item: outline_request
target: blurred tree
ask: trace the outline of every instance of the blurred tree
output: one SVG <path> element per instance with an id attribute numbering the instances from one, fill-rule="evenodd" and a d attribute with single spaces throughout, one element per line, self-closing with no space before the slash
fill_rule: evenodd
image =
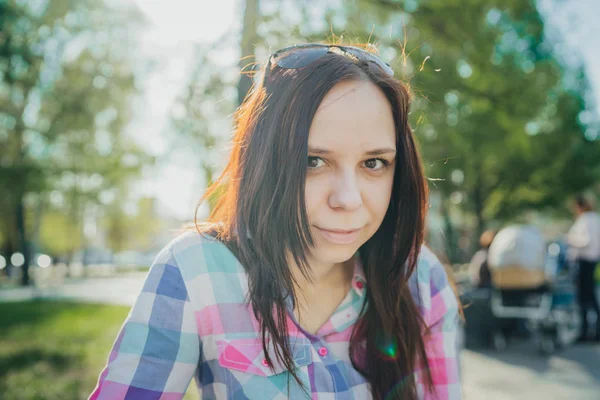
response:
<path id="1" fill-rule="evenodd" d="M 183 93 L 176 100 L 172 108 L 170 125 L 175 134 L 171 146 L 175 152 L 185 152 L 191 149 L 203 173 L 205 184 L 212 182 L 218 155 L 215 151 L 215 146 L 224 132 L 231 130 L 227 127 L 228 117 L 234 111 L 236 103 L 233 99 L 235 91 L 235 84 L 234 77 L 225 73 L 223 67 L 215 64 L 212 60 L 219 59 L 219 50 L 214 46 L 206 46 L 196 45 L 193 66 Z M 223 42 L 229 40 L 227 36 L 217 42 L 219 47 L 223 46 Z"/>
<path id="2" fill-rule="evenodd" d="M 61 193 L 73 227 L 81 227 L 86 206 L 90 201 L 99 202 L 99 196 L 114 186 L 135 176 L 149 159 L 122 131 L 129 120 L 129 99 L 136 91 L 130 56 L 132 31 L 142 22 L 138 12 L 127 8 L 112 9 L 103 0 L 87 0 L 74 3 L 60 1 L 20 2 L 10 0 L 0 3 L 0 77 L 0 189 L 4 194 L 0 210 L 0 215 L 6 222 L 6 239 L 13 242 L 10 247 L 20 250 L 26 256 L 22 284 L 29 284 L 28 270 L 32 240 L 36 235 L 32 230 L 40 224 L 27 225 L 25 216 L 27 205 L 43 208 L 46 196 L 52 189 Z M 41 208 L 35 215 L 43 215 Z"/>
<path id="3" fill-rule="evenodd" d="M 208 46 L 196 45 L 193 66 L 183 93 L 176 99 L 171 116 L 171 125 L 178 134 L 173 147 L 180 150 L 192 144 L 203 174 L 205 185 L 210 185 L 213 181 L 218 162 L 215 151 L 215 146 L 224 133 L 232 130 L 225 125 L 230 123 L 229 117 L 246 96 L 253 84 L 252 73 L 256 64 L 255 48 L 261 41 L 256 30 L 261 21 L 259 0 L 247 0 L 242 2 L 242 29 L 238 46 L 229 31 L 213 44 Z M 218 52 L 228 46 L 239 47 L 241 56 L 238 64 L 239 70 L 234 74 L 223 73 L 227 66 L 214 61 L 221 58 Z M 237 98 L 233 100 L 231 89 L 236 86 Z M 210 208 L 214 202 L 214 199 L 208 203 Z"/>
<path id="4" fill-rule="evenodd" d="M 174 103 L 171 113 L 171 128 L 177 133 L 171 146 L 176 151 L 192 150 L 203 172 L 204 183 L 209 184 L 213 181 L 215 172 L 222 166 L 222 152 L 216 150 L 228 139 L 232 129 L 232 121 L 231 117 L 252 86 L 258 62 L 267 56 L 273 48 L 277 48 L 299 41 L 302 36 L 298 31 L 298 25 L 310 4 L 301 2 L 266 0 L 246 0 L 241 3 L 241 33 L 227 32 L 219 39 L 208 45 L 197 45 L 186 87 Z M 239 49 L 237 61 L 231 55 L 231 49 Z M 213 198 L 208 201 L 210 208 L 217 198 Z"/>
<path id="5" fill-rule="evenodd" d="M 157 215 L 156 206 L 156 199 L 149 197 L 144 197 L 139 200 L 134 210 L 129 210 L 129 212 L 124 212 L 123 207 L 114 206 L 108 209 L 106 214 L 101 220 L 101 224 L 107 233 L 107 244 L 110 249 L 115 252 L 120 252 L 126 250 L 146 251 L 151 248 L 156 244 L 156 240 L 160 232 L 164 231 L 165 225 L 163 220 Z M 125 195 L 119 197 L 124 199 Z"/>
<path id="6" fill-rule="evenodd" d="M 54 257 L 64 258 L 82 247 L 83 243 L 83 235 L 80 235 L 84 227 L 78 226 L 78 222 L 72 221 L 67 213 L 59 209 L 48 209 L 43 213 L 40 231 L 39 244 L 40 250 Z"/>
<path id="7" fill-rule="evenodd" d="M 585 134 L 587 128 L 577 117 L 587 111 L 583 99 L 587 85 L 582 72 L 569 70 L 559 63 L 545 34 L 544 21 L 532 2 L 471 0 L 466 2 L 415 1 L 408 38 L 423 67 L 414 68 L 412 84 L 417 94 L 415 121 L 432 177 L 445 179 L 435 184 L 450 202 L 475 215 L 477 223 L 477 234 L 483 232 L 487 219 L 511 219 L 530 208 L 560 207 L 570 195 L 590 185 L 595 179 L 593 171 L 600 165 L 600 156 L 593 160 L 592 154 L 598 154 L 599 144 L 588 141 Z"/>
<path id="8" fill-rule="evenodd" d="M 238 86 L 238 106 L 242 103 L 253 84 L 251 75 L 245 72 L 251 71 L 255 65 L 255 53 L 254 48 L 258 41 L 257 29 L 259 22 L 259 0 L 247 0 L 244 2 L 243 23 L 240 44 L 241 55 L 239 67 L 242 72 L 239 79 Z"/>

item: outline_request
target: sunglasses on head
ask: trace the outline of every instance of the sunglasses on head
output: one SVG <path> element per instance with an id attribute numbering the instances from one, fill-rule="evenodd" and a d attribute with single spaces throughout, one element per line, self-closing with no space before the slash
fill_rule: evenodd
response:
<path id="1" fill-rule="evenodd" d="M 360 48 L 351 46 L 345 46 L 318 44 L 307 44 L 290 46 L 279 50 L 273 53 L 269 58 L 264 75 L 264 80 L 266 83 L 266 78 L 271 66 L 275 65 L 280 68 L 287 69 L 298 69 L 306 66 L 330 53 L 342 55 L 357 61 L 372 62 L 382 69 L 388 75 L 393 76 L 394 72 L 390 66 L 374 54 Z"/>

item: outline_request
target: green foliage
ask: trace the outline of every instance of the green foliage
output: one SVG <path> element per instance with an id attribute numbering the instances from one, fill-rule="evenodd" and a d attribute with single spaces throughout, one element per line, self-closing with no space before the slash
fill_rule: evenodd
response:
<path id="1" fill-rule="evenodd" d="M 82 236 L 83 216 L 91 205 L 101 209 L 107 203 L 101 199 L 113 197 L 115 188 L 125 186 L 141 174 L 143 167 L 153 162 L 153 158 L 149 156 L 124 133 L 131 116 L 130 103 L 137 90 L 132 62 L 133 34 L 143 22 L 139 14 L 126 7 L 112 8 L 100 0 L 86 0 L 73 3 L 54 0 L 43 2 L 23 2 L 11 0 L 0 3 L 0 24 L 2 28 L 0 38 L 0 189 L 4 195 L 0 200 L 0 228 L 4 231 L 3 238 L 12 242 L 14 248 L 23 251 L 25 244 L 35 242 L 35 227 L 44 224 L 32 223 L 33 231 L 25 229 L 26 224 L 20 222 L 15 209 L 38 207 L 27 211 L 43 218 L 43 206 L 58 193 L 62 201 L 49 208 L 60 211 L 49 216 L 65 231 L 76 230 L 72 244 L 56 243 L 55 250 L 76 246 Z M 69 210 L 59 218 L 61 210 Z"/>
<path id="2" fill-rule="evenodd" d="M 72 254 L 83 245 L 83 238 L 81 234 L 83 230 L 79 223 L 70 219 L 68 214 L 54 210 L 49 210 L 43 214 L 40 231 L 39 244 L 42 251 L 54 256 L 61 255 Z"/>
<path id="3" fill-rule="evenodd" d="M 109 248 L 116 252 L 127 250 L 138 250 L 142 251 L 150 249 L 155 245 L 154 238 L 166 229 L 165 225 L 161 219 L 156 214 L 155 200 L 152 198 L 142 198 L 138 201 L 136 213 L 130 214 L 126 214 L 118 204 L 108 209 L 106 216 L 100 220 L 100 224 L 105 228 L 108 233 L 107 238 L 107 244 Z"/>
<path id="4" fill-rule="evenodd" d="M 532 2 L 510 1 L 499 2 L 474 0 L 466 3 L 423 2 L 429 7 L 415 11 L 414 23 L 429 46 L 418 51 L 422 57 L 431 56 L 430 64 L 417 78 L 417 87 L 430 95 L 428 104 L 423 107 L 425 117 L 422 126 L 417 127 L 427 158 L 432 161 L 431 174 L 446 179 L 439 187 L 447 197 L 457 190 L 464 194 L 464 209 L 475 212 L 481 219 L 513 219 L 526 210 L 542 210 L 562 208 L 570 196 L 592 185 L 598 177 L 600 141 L 587 141 L 585 133 L 590 127 L 580 122 L 580 115 L 593 105 L 584 102 L 589 86 L 583 73 L 560 64 L 554 50 L 555 44 L 548 41 L 543 20 Z M 451 175 L 456 169 L 464 175 L 463 183 L 452 182 Z M 438 15 L 433 21 L 416 17 L 422 12 L 427 16 Z M 447 163 L 434 162 L 445 157 L 449 159 Z M 442 19 L 441 15 L 453 15 Z"/>
<path id="5" fill-rule="evenodd" d="M 422 72 L 414 72 L 413 85 L 422 96 L 416 103 L 417 115 L 423 118 L 414 124 L 421 140 L 431 176 L 444 179 L 436 186 L 448 197 L 457 192 L 463 195 L 462 208 L 486 220 L 515 218 L 524 210 L 560 207 L 570 195 L 591 185 L 595 178 L 592 172 L 600 163 L 600 157 L 590 157 L 598 153 L 600 143 L 588 143 L 584 137 L 585 127 L 578 122 L 578 116 L 586 107 L 583 101 L 585 77 L 560 65 L 553 56 L 553 47 L 545 40 L 543 20 L 531 2 L 514 2 L 473 1 L 467 2 L 421 2 L 411 21 L 426 44 L 415 51 L 415 57 L 429 57 Z M 577 79 L 577 86 L 573 88 L 566 86 L 567 78 Z M 451 179 L 456 170 L 465 179 Z M 582 154 L 576 156 L 565 149 L 572 149 Z"/>

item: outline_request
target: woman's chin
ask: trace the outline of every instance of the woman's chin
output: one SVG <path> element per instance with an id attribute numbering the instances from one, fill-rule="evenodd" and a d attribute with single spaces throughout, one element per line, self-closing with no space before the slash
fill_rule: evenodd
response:
<path id="1" fill-rule="evenodd" d="M 313 257 L 321 263 L 328 264 L 336 264 L 346 262 L 354 256 L 358 249 L 357 245 L 345 245 L 343 246 L 339 245 L 337 246 L 319 246 L 313 253 Z"/>

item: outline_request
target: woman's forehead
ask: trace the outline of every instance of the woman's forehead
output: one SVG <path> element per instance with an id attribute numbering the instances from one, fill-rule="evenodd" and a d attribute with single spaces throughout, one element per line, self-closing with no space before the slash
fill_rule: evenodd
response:
<path id="1" fill-rule="evenodd" d="M 390 104 L 381 90 L 373 83 L 362 81 L 352 81 L 339 83 L 327 94 L 321 103 L 310 127 L 309 146 L 316 148 L 334 148 L 355 147 L 372 148 L 395 147 L 396 138 L 394 121 Z"/>

